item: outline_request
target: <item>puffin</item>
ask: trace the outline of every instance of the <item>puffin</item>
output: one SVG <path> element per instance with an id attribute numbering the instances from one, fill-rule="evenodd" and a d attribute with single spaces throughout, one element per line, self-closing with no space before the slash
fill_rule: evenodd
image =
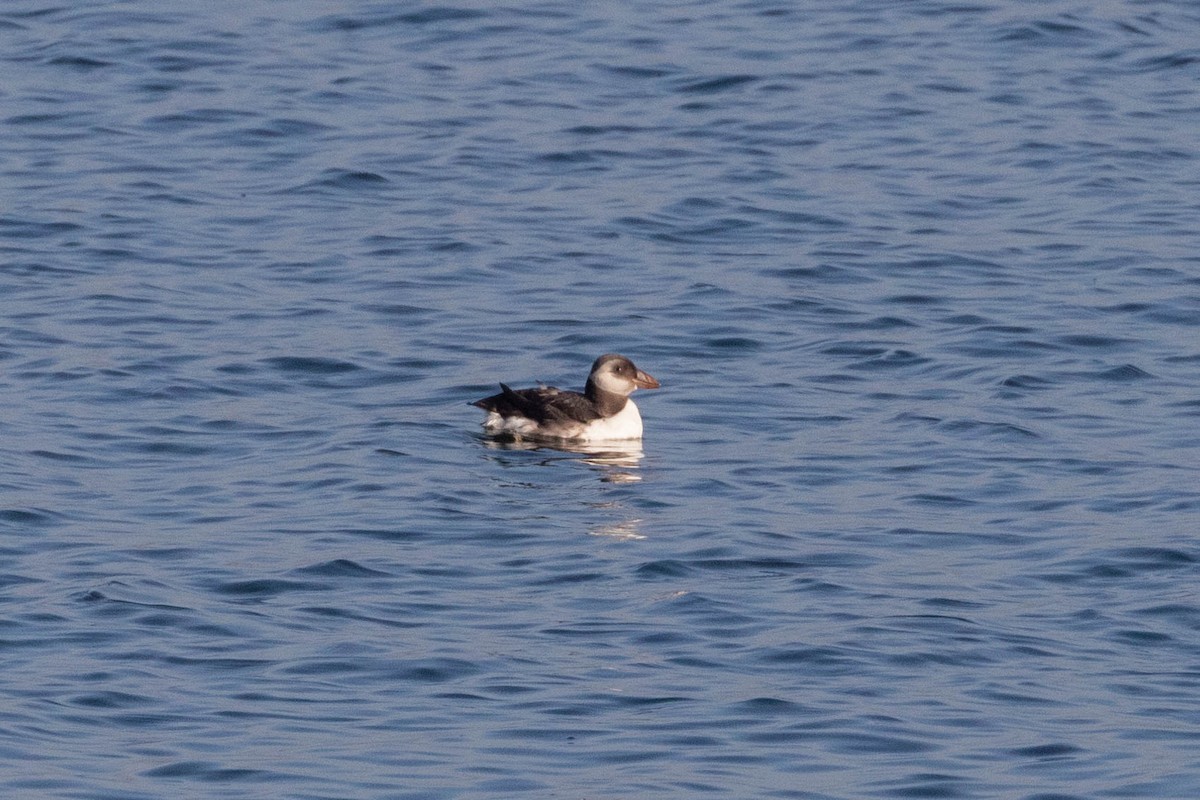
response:
<path id="1" fill-rule="evenodd" d="M 579 442 L 638 440 L 642 438 L 643 426 L 638 408 L 628 396 L 636 390 L 660 388 L 660 383 L 649 374 L 637 368 L 630 359 L 622 355 L 611 353 L 599 356 L 594 362 L 582 393 L 549 386 L 515 390 L 500 382 L 500 393 L 470 403 L 488 413 L 481 426 L 487 434 L 517 439 L 556 440 Z"/>

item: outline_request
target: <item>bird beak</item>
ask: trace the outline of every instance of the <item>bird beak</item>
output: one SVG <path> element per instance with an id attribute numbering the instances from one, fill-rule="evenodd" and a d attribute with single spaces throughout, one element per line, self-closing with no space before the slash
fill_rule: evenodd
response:
<path id="1" fill-rule="evenodd" d="M 634 384 L 639 388 L 646 389 L 654 389 L 660 387 L 660 383 L 654 378 L 647 373 L 641 370 L 637 370 L 636 376 L 633 380 Z"/>

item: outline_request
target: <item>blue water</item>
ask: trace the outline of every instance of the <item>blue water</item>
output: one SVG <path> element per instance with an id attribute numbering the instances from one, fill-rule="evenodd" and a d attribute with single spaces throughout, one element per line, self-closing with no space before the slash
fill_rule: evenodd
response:
<path id="1" fill-rule="evenodd" d="M 733 2 L 466 4 L 9 0 L 0 9 L 0 790 L 4 798 L 1017 798 L 1021 800 L 1200 797 L 1200 22 L 1192 3 Z M 593 357 L 622 351 L 664 384 L 637 397 L 647 428 L 643 449 L 604 454 L 499 447 L 480 439 L 473 401 L 506 383 L 580 386 Z"/>

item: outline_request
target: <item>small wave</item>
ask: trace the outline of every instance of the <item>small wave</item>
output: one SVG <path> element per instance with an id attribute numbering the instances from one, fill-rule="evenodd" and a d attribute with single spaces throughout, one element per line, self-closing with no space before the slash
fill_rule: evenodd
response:
<path id="1" fill-rule="evenodd" d="M 371 577 L 386 577 L 389 573 L 379 571 L 368 568 L 348 559 L 336 559 L 296 569 L 291 572 L 297 575 L 328 577 L 348 577 L 352 578 Z"/>
<path id="2" fill-rule="evenodd" d="M 957 420 L 942 422 L 939 427 L 950 432 L 968 434 L 972 436 L 984 436 L 1024 440 L 1041 438 L 1037 433 L 1029 429 L 1013 423 L 1003 422 L 992 422 L 976 420 Z"/>
<path id="3" fill-rule="evenodd" d="M 847 365 L 846 369 L 869 371 L 877 371 L 905 369 L 930 363 L 932 359 L 918 355 L 910 351 L 904 350 L 891 350 L 881 355 L 851 364 Z"/>
<path id="4" fill-rule="evenodd" d="M 719 77 L 688 82 L 678 87 L 677 91 L 687 94 L 709 94 L 726 91 L 759 80 L 757 75 L 729 75 Z"/>
<path id="5" fill-rule="evenodd" d="M 57 56 L 47 60 L 46 64 L 50 66 L 62 66 L 77 70 L 88 72 L 107 67 L 112 66 L 113 62 L 81 56 Z"/>
<path id="6" fill-rule="evenodd" d="M 317 189 L 332 189 L 359 191 L 376 189 L 391 183 L 386 177 L 374 172 L 359 170 L 335 169 L 328 169 L 323 172 L 321 177 L 302 185 L 293 191 L 302 191 Z"/>
<path id="7" fill-rule="evenodd" d="M 1154 72 L 1166 70 L 1173 70 L 1188 67 L 1200 63 L 1200 56 L 1193 52 L 1178 52 L 1141 59 L 1133 62 L 1134 69 L 1143 72 Z"/>
<path id="8" fill-rule="evenodd" d="M 83 230 L 83 226 L 72 222 L 56 221 L 47 222 L 7 217 L 0 217 L 0 238 L 27 239 L 39 239 L 66 234 L 76 233 Z"/>
<path id="9" fill-rule="evenodd" d="M 320 31 L 328 30 L 348 32 L 374 28 L 398 26 L 420 26 L 471 20 L 487 16 L 487 12 L 477 9 L 446 6 L 436 6 L 412 12 L 372 14 L 366 13 L 354 16 L 340 14 L 323 18 L 317 21 L 314 27 Z"/>
<path id="10" fill-rule="evenodd" d="M 1104 381 L 1127 383 L 1153 379 L 1155 376 L 1131 364 L 1126 364 L 1121 366 L 1095 373 L 1090 373 L 1089 377 Z"/>
<path id="11" fill-rule="evenodd" d="M 1021 374 L 1010 377 L 1001 382 L 1001 385 L 1010 388 L 1029 390 L 1044 390 L 1052 388 L 1056 385 L 1055 381 L 1037 376 Z"/>
<path id="12" fill-rule="evenodd" d="M 358 365 L 345 361 L 330 358 L 291 356 L 264 358 L 262 362 L 281 372 L 288 373 L 316 375 L 327 375 L 347 373 L 361 369 Z"/>
<path id="13" fill-rule="evenodd" d="M 180 761 L 147 770 L 142 774 L 148 777 L 157 778 L 185 778 L 210 783 L 228 784 L 248 781 L 255 782 L 264 782 L 286 780 L 289 776 L 276 772 L 257 769 L 224 767 L 210 762 L 192 761 Z"/>
<path id="14" fill-rule="evenodd" d="M 289 592 L 314 589 L 319 587 L 314 583 L 279 579 L 250 579 L 220 583 L 212 589 L 218 594 L 239 597 L 247 597 L 262 598 L 275 597 Z"/>
<path id="15" fill-rule="evenodd" d="M 10 508 L 8 509 L 0 509 L 0 522 L 4 522 L 22 526 L 44 526 L 53 523 L 59 515 L 49 511 Z"/>

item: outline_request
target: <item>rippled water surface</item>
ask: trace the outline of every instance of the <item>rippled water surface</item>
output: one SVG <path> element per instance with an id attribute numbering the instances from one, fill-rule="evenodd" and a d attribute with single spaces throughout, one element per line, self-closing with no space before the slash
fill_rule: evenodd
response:
<path id="1" fill-rule="evenodd" d="M 15 798 L 1022 798 L 1198 798 L 1200 793 L 1200 15 L 1191 3 L 730 2 L 463 4 L 10 1 L 0 7 L 0 653 L 0 795 Z M 600 453 L 501 446 L 481 439 L 471 401 L 506 383 L 580 386 L 594 357 L 622 351 L 664 384 L 637 397 L 648 431 L 642 448 Z"/>

